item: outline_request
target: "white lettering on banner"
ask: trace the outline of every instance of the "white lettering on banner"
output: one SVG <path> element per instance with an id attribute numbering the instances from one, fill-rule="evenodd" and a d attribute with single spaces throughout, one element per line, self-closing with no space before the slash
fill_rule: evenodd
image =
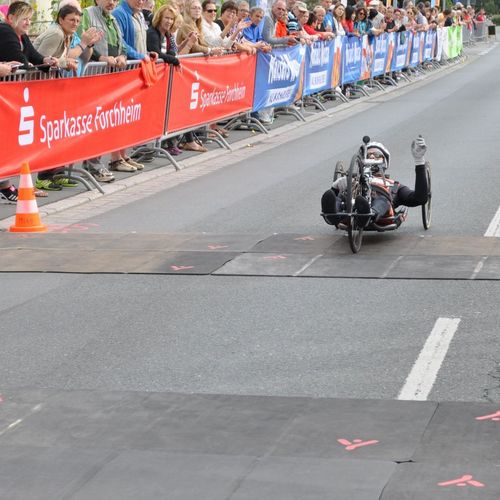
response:
<path id="1" fill-rule="evenodd" d="M 286 102 L 290 101 L 293 95 L 296 90 L 296 86 L 293 85 L 288 87 L 275 89 L 271 89 L 268 91 L 266 101 L 264 107 L 273 106 L 274 104 Z"/>
<path id="2" fill-rule="evenodd" d="M 309 88 L 311 89 L 315 89 L 320 88 L 325 86 L 327 82 L 327 71 L 322 71 L 320 72 L 314 73 L 310 75 L 309 84 Z"/>
<path id="3" fill-rule="evenodd" d="M 347 65 L 352 64 L 360 60 L 361 58 L 361 52 L 362 48 L 358 45 L 355 45 L 351 47 L 347 46 L 345 51 L 346 55 L 346 63 Z"/>
<path id="4" fill-rule="evenodd" d="M 383 59 L 377 58 L 375 61 L 373 69 L 374 73 L 379 72 L 384 72 L 385 62 Z"/>
<path id="5" fill-rule="evenodd" d="M 385 56 L 385 52 L 387 51 L 387 43 L 388 39 L 384 37 L 380 38 L 375 38 L 375 52 L 383 52 Z"/>
<path id="6" fill-rule="evenodd" d="M 20 146 L 24 146 L 32 144 L 34 141 L 34 107 L 30 106 L 22 106 L 20 109 L 20 114 L 19 129 L 18 142 Z M 28 105 L 29 97 L 29 89 L 25 87 L 23 94 L 24 102 Z"/>
<path id="7" fill-rule="evenodd" d="M 198 82 L 194 82 L 191 87 L 191 93 L 190 110 L 195 110 L 198 106 L 199 91 L 200 83 Z"/>
<path id="8" fill-rule="evenodd" d="M 217 106 L 238 101 L 244 100 L 246 95 L 246 85 L 243 83 L 234 83 L 232 86 L 228 85 L 223 89 L 219 89 L 213 88 L 209 91 L 202 89 L 199 92 L 200 102 L 200 106 L 203 112 L 207 107 Z M 198 107 L 198 95 L 199 83 L 194 83 L 192 86 L 192 97 L 194 85 L 197 85 L 196 90 L 197 93 L 196 98 L 196 104 L 193 108 L 194 97 L 190 104 L 190 109 L 193 110 Z"/>
<path id="9" fill-rule="evenodd" d="M 268 82 L 270 84 L 277 82 L 284 81 L 293 82 L 299 78 L 301 66 L 300 62 L 290 58 L 287 54 L 279 55 L 276 56 L 271 54 L 269 67 Z"/>
<path id="10" fill-rule="evenodd" d="M 47 120 L 46 114 L 41 116 L 39 125 L 42 132 L 41 143 L 47 143 L 48 148 L 50 149 L 54 141 L 62 140 L 129 124 L 140 121 L 141 117 L 142 105 L 134 103 L 134 99 L 131 99 L 129 105 L 123 105 L 122 101 L 115 103 L 112 108 L 105 109 L 101 106 L 97 106 L 94 114 L 70 116 L 64 110 L 63 117 L 53 120 Z"/>
<path id="11" fill-rule="evenodd" d="M 199 91 L 200 86 L 199 79 L 199 75 L 196 69 L 194 73 L 196 78 L 196 82 L 193 82 L 191 86 L 191 93 L 190 110 L 194 110 L 198 107 Z"/>
<path id="12" fill-rule="evenodd" d="M 396 58 L 396 65 L 397 67 L 404 66 L 406 61 L 406 53 L 401 53 L 403 54 L 398 54 Z"/>
<path id="13" fill-rule="evenodd" d="M 309 67 L 322 66 L 328 64 L 330 57 L 330 46 L 328 45 L 321 44 L 317 46 L 313 44 L 311 47 L 311 54 Z"/>

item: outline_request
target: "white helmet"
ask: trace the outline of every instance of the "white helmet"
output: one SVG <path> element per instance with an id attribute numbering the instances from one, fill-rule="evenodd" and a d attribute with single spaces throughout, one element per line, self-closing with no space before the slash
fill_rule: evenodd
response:
<path id="1" fill-rule="evenodd" d="M 366 145 L 366 153 L 368 158 L 370 154 L 374 154 L 376 158 L 382 158 L 385 160 L 384 164 L 375 166 L 377 171 L 381 169 L 384 171 L 388 169 L 390 162 L 390 154 L 388 150 L 382 143 L 376 142 L 368 142 Z"/>

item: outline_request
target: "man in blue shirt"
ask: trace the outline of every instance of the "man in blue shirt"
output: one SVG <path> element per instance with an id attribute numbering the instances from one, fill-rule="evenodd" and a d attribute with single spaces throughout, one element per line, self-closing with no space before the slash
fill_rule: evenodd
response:
<path id="1" fill-rule="evenodd" d="M 244 28 L 242 33 L 245 40 L 252 43 L 257 43 L 263 40 L 262 34 L 263 30 L 263 20 L 265 13 L 263 9 L 259 7 L 253 7 L 250 11 L 250 17 L 244 20 L 247 21 L 251 21 L 251 25 L 246 28 Z"/>

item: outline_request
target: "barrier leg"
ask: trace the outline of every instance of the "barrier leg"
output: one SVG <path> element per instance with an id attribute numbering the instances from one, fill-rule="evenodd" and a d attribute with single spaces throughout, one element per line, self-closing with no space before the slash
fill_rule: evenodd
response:
<path id="1" fill-rule="evenodd" d="M 228 130 L 236 129 L 257 130 L 265 134 L 269 133 L 262 123 L 255 117 L 254 118 L 249 110 L 242 116 L 235 117 L 224 127 Z"/>
<path id="2" fill-rule="evenodd" d="M 294 116 L 297 120 L 305 122 L 306 121 L 304 117 L 298 110 L 293 108 L 294 107 L 287 106 L 285 107 L 281 107 L 275 108 L 275 114 L 278 115 L 280 114 L 285 115 L 289 115 Z"/>

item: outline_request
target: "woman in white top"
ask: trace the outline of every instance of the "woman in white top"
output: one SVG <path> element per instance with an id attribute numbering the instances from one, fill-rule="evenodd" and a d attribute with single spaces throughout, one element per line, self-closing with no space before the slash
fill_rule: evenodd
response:
<path id="1" fill-rule="evenodd" d="M 339 3 L 334 7 L 333 12 L 334 31 L 338 37 L 346 34 L 342 23 L 345 19 L 345 7 Z"/>
<path id="2" fill-rule="evenodd" d="M 230 50 L 238 35 L 245 25 L 244 23 L 237 24 L 236 30 L 234 24 L 235 23 L 228 23 L 222 31 L 221 27 L 215 21 L 217 17 L 217 7 L 213 0 L 204 0 L 202 4 L 203 13 L 202 14 L 202 29 L 205 41 L 209 47 L 219 47 Z M 228 35 L 231 30 L 231 33 L 228 37 Z M 235 21 L 237 22 L 236 16 Z"/>

